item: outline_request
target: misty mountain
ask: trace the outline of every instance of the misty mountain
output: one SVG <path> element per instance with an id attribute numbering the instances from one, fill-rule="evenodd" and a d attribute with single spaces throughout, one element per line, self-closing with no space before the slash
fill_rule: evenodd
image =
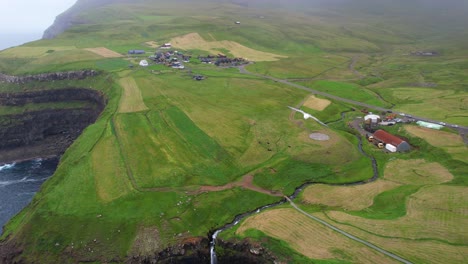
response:
<path id="1" fill-rule="evenodd" d="M 421 23 L 431 26 L 445 28 L 450 28 L 455 27 L 460 28 L 468 24 L 468 1 L 464 0 L 448 0 L 444 1 L 432 0 L 383 0 L 379 1 L 369 0 L 199 0 L 198 2 L 211 3 L 214 5 L 227 4 L 233 4 L 244 8 L 275 9 L 276 11 L 287 10 L 299 11 L 305 13 L 314 13 L 326 10 L 340 15 L 356 17 L 365 16 L 381 16 L 390 17 L 400 22 L 405 20 L 408 24 L 417 23 Z M 143 3 L 157 4 L 163 2 L 163 0 L 78 0 L 72 7 L 62 14 L 57 17 L 54 23 L 44 33 L 43 38 L 48 39 L 53 38 L 67 29 L 74 25 L 85 24 L 89 21 L 79 19 L 77 15 L 84 11 L 100 7 L 111 4 L 122 3 L 136 4 Z M 184 5 L 191 4 L 196 5 L 197 2 L 188 0 L 171 0 L 171 2 L 179 2 Z"/>

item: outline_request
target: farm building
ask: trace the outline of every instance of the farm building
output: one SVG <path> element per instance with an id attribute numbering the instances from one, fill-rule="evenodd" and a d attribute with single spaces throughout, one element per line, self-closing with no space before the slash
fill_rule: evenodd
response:
<path id="1" fill-rule="evenodd" d="M 419 122 L 416 122 L 419 126 L 432 129 L 439 130 L 443 128 L 445 126 L 441 125 L 427 122 L 421 121 L 417 121 Z"/>
<path id="2" fill-rule="evenodd" d="M 172 48 L 172 44 L 170 43 L 166 43 L 164 44 L 159 48 L 168 49 Z"/>
<path id="3" fill-rule="evenodd" d="M 408 151 L 410 150 L 410 146 L 406 141 L 383 130 L 377 130 L 373 135 L 375 139 L 382 142 L 386 144 L 392 145 L 393 147 L 389 146 L 387 149 L 391 150 L 389 149 L 396 150 L 391 152 L 397 152 L 395 151 L 402 152 Z"/>
<path id="4" fill-rule="evenodd" d="M 128 54 L 144 54 L 147 53 L 143 50 L 130 50 L 129 49 Z"/>
<path id="5" fill-rule="evenodd" d="M 370 113 L 364 117 L 364 122 L 365 128 L 366 130 L 373 131 L 378 125 L 381 120 L 381 117 L 377 115 Z"/>

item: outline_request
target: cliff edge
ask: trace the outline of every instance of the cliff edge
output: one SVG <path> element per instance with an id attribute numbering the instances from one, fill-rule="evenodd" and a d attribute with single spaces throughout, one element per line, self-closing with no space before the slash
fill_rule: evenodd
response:
<path id="1" fill-rule="evenodd" d="M 124 2 L 121 0 L 78 0 L 73 6 L 63 13 L 57 16 L 53 24 L 47 29 L 45 31 L 42 38 L 45 39 L 52 39 L 66 30 L 72 26 L 75 25 L 86 23 L 86 21 L 78 20 L 77 15 L 84 11 L 94 8 L 117 2 Z"/>

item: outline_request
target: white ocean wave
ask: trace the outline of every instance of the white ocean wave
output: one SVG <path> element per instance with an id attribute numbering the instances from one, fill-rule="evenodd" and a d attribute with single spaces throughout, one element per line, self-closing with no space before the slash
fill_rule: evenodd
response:
<path id="1" fill-rule="evenodd" d="M 17 164 L 15 163 L 11 163 L 13 164 L 8 164 L 0 165 L 0 171 L 7 169 L 9 169 L 15 166 Z"/>
<path id="2" fill-rule="evenodd" d="M 19 180 L 4 181 L 0 181 L 0 187 L 16 184 L 31 182 L 39 182 L 44 181 L 48 178 L 32 179 L 27 178 L 29 177 L 25 177 Z"/>

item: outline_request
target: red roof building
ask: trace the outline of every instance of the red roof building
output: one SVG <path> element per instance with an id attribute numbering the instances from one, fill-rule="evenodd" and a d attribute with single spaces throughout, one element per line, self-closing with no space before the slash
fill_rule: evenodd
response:
<path id="1" fill-rule="evenodd" d="M 395 146 L 399 152 L 403 152 L 408 151 L 410 150 L 410 146 L 406 141 L 383 130 L 377 130 L 374 134 L 374 138 L 386 144 L 389 144 Z"/>

